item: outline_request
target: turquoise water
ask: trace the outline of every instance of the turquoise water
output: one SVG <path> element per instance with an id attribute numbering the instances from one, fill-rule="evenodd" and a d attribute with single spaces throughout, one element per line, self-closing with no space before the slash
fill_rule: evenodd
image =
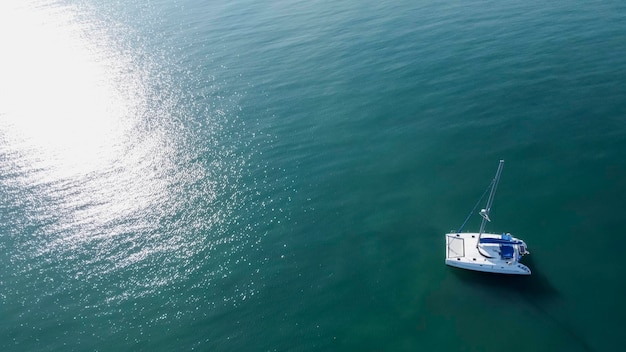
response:
<path id="1" fill-rule="evenodd" d="M 394 1 L 169 1 L 44 0 L 3 2 L 0 11 L 0 208 L 0 351 L 186 351 L 519 351 L 617 351 L 623 344 L 626 285 L 619 249 L 626 208 L 626 4 L 620 1 Z M 534 272 L 528 279 L 464 273 L 444 266 L 444 233 L 459 226 L 493 176 L 499 159 L 506 159 L 489 230 L 510 232 L 526 241 L 532 254 L 524 259 Z M 477 216 L 467 229 L 478 228 Z"/>

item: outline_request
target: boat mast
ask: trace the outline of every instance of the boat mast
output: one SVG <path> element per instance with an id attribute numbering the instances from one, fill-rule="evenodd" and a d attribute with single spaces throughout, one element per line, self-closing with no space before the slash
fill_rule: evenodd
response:
<path id="1" fill-rule="evenodd" d="M 495 176 L 492 182 L 492 186 L 486 207 L 480 211 L 480 215 L 483 217 L 480 228 L 479 233 L 479 239 L 480 239 L 487 221 L 491 221 L 489 217 L 489 213 L 491 208 L 496 191 L 499 181 L 503 166 L 505 160 L 500 160 L 498 168 Z"/>

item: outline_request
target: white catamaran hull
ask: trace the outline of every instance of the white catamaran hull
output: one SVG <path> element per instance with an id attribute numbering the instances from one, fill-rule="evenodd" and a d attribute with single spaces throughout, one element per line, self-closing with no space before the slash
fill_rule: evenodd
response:
<path id="1" fill-rule="evenodd" d="M 446 235 L 446 265 L 464 269 L 485 272 L 502 274 L 523 275 L 530 275 L 532 271 L 526 266 L 518 262 L 521 257 L 527 253 L 523 241 L 513 238 L 506 242 L 520 242 L 513 245 L 507 244 L 506 247 L 513 252 L 503 253 L 502 244 L 494 243 L 479 243 L 479 238 L 482 238 L 481 242 L 491 239 L 494 242 L 502 242 L 502 235 L 483 233 L 480 237 L 478 233 L 450 233 Z"/>

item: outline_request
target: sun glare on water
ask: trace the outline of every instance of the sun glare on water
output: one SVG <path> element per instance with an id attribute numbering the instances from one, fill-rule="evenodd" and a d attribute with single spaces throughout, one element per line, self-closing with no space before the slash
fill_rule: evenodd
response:
<path id="1" fill-rule="evenodd" d="M 118 236 L 130 233 L 137 237 L 157 226 L 159 219 L 177 213 L 180 200 L 170 193 L 179 186 L 181 176 L 174 173 L 177 140 L 165 125 L 146 130 L 144 119 L 156 120 L 168 114 L 167 106 L 147 107 L 150 89 L 145 88 L 146 74 L 119 45 L 109 38 L 106 29 L 85 20 L 71 8 L 41 3 L 17 2 L 0 5 L 0 40 L 4 45 L 0 69 L 0 153 L 3 157 L 2 174 L 13 176 L 3 180 L 22 203 L 21 210 L 25 223 L 45 224 L 40 230 L 44 239 L 31 247 L 40 247 L 40 253 L 73 251 L 88 243 L 102 250 L 90 254 L 97 256 L 112 250 L 106 239 L 117 237 L 115 245 L 138 239 Z M 154 248 L 145 245 L 134 258 L 145 258 Z M 196 170 L 195 175 L 202 178 L 202 172 Z"/>
<path id="2" fill-rule="evenodd" d="M 228 277 L 232 265 L 239 265 L 251 227 L 233 217 L 233 212 L 242 206 L 238 188 L 244 162 L 232 153 L 229 136 L 216 134 L 228 116 L 220 110 L 211 116 L 211 101 L 194 100 L 200 110 L 184 103 L 188 97 L 166 68 L 172 65 L 167 56 L 150 52 L 161 49 L 136 43 L 126 46 L 129 34 L 88 11 L 55 1 L 0 2 L 0 41 L 3 45 L 0 61 L 0 195 L 3 199 L 1 225 L 7 232 L 4 243 L 10 243 L 13 279 L 32 286 L 43 275 L 64 277 L 63 285 L 50 284 L 47 289 L 62 296 L 81 293 L 85 283 L 98 289 L 97 298 L 84 298 L 84 304 L 98 304 L 88 300 L 97 299 L 105 306 L 134 297 L 156 294 L 168 286 L 171 290 L 197 271 L 202 271 L 195 286 L 204 287 L 212 280 Z M 118 287 L 110 286 L 121 277 L 125 278 Z M 247 229 L 240 232 L 231 231 L 230 226 Z M 224 299 L 241 294 L 236 290 Z M 204 257 L 212 258 L 207 268 Z M 194 124 L 192 129 L 184 124 L 189 121 Z"/>
<path id="3" fill-rule="evenodd" d="M 96 170 L 119 157 L 121 143 L 132 124 L 130 117 L 138 102 L 130 100 L 111 77 L 115 75 L 116 64 L 97 41 L 87 42 L 83 36 L 90 35 L 97 37 L 99 33 L 89 32 L 89 28 L 76 22 L 68 12 L 56 11 L 52 14 L 41 8 L 11 6 L 4 3 L 0 14 L 0 40 L 4 45 L 0 68 L 0 102 L 0 116 L 4 137 L 22 153 L 30 154 L 30 160 L 56 176 L 67 177 Z"/>

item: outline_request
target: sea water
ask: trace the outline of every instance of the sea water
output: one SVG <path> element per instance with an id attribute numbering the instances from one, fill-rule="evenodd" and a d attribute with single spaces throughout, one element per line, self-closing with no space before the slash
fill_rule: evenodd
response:
<path id="1" fill-rule="evenodd" d="M 198 1 L 31 0 L 2 2 L 0 14 L 0 351 L 513 351 L 616 351 L 623 345 L 626 285 L 619 247 L 626 206 L 626 4 L 622 1 L 297 1 Z M 507 232 L 525 240 L 532 254 L 523 260 L 534 272 L 529 278 L 478 275 L 444 266 L 444 233 L 457 228 L 489 183 L 500 159 L 506 161 L 487 230 Z M 466 227 L 477 230 L 478 215 Z"/>

